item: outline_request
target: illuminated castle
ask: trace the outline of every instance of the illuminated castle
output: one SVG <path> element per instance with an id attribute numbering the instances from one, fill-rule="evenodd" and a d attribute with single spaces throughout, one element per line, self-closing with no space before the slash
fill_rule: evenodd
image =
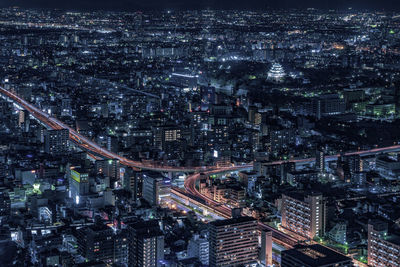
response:
<path id="1" fill-rule="evenodd" d="M 275 82 L 281 82 L 284 80 L 285 76 L 286 75 L 282 66 L 278 63 L 273 63 L 272 67 L 271 68 L 268 73 L 268 80 Z"/>

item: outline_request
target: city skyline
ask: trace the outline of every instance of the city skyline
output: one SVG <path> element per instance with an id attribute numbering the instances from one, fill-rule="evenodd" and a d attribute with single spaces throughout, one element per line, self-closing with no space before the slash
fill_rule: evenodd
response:
<path id="1" fill-rule="evenodd" d="M 400 4 L 389 0 L 376 1 L 378 0 L 340 0 L 335 1 L 319 0 L 307 0 L 303 1 L 287 0 L 280 1 L 274 0 L 259 1 L 255 0 L 250 0 L 245 2 L 236 0 L 199 0 L 195 1 L 171 0 L 166 1 L 160 0 L 151 0 L 146 2 L 134 0 L 117 0 L 112 2 L 104 0 L 95 1 L 93 0 L 84 0 L 78 1 L 74 0 L 66 2 L 60 2 L 44 0 L 5 0 L 0 5 L 0 7 L 14 6 L 18 6 L 30 8 L 56 8 L 76 10 L 107 10 L 130 11 L 154 9 L 158 10 L 163 9 L 174 9 L 178 10 L 193 9 L 203 9 L 207 8 L 216 9 L 240 9 L 245 10 L 279 8 L 277 9 L 298 8 L 303 9 L 312 8 L 345 10 L 349 8 L 356 10 L 384 10 L 389 12 L 394 11 L 400 11 Z"/>
<path id="2" fill-rule="evenodd" d="M 69 267 L 239 267 L 320 267 L 325 266 L 364 267 L 398 267 L 400 262 L 400 13 L 393 11 L 377 11 L 363 4 L 366 11 L 345 8 L 329 9 L 307 9 L 304 1 L 299 9 L 290 8 L 294 1 L 279 2 L 280 8 L 257 8 L 255 1 L 242 3 L 210 2 L 215 8 L 206 8 L 203 1 L 186 7 L 177 1 L 157 5 L 160 1 L 146 2 L 147 8 L 139 8 L 131 1 L 109 2 L 108 6 L 99 1 L 56 3 L 50 8 L 47 1 L 30 2 L 35 8 L 22 7 L 0 8 L 0 208 L 0 266 Z"/>

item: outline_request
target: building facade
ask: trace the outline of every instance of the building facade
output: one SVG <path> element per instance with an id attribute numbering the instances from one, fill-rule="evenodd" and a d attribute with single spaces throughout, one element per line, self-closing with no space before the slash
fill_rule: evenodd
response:
<path id="1" fill-rule="evenodd" d="M 57 155 L 64 154 L 68 152 L 69 129 L 61 129 L 59 130 L 48 130 L 45 136 L 45 152 L 50 154 Z"/>
<path id="2" fill-rule="evenodd" d="M 171 184 L 170 180 L 155 172 L 146 172 L 142 174 L 143 179 L 142 190 L 142 194 L 144 199 L 149 202 L 150 205 L 158 205 L 160 202 L 161 198 L 169 195 L 170 193 Z"/>
<path id="3" fill-rule="evenodd" d="M 287 229 L 307 238 L 312 239 L 317 236 L 323 236 L 325 232 L 326 217 L 325 202 L 322 195 L 317 193 L 313 193 L 311 194 L 298 194 L 282 195 L 282 206 L 281 210 L 282 220 L 282 227 Z"/>
<path id="4" fill-rule="evenodd" d="M 248 264 L 256 263 L 258 258 L 258 223 L 254 218 L 248 217 L 240 217 L 231 219 L 214 221 L 209 224 L 210 244 L 209 253 L 210 267 L 225 266 L 244 266 Z"/>
<path id="5" fill-rule="evenodd" d="M 368 228 L 368 263 L 370 266 L 383 267 L 391 267 L 400 266 L 400 237 L 396 235 L 388 233 L 388 224 L 384 222 L 377 220 L 369 221 Z"/>
<path id="6" fill-rule="evenodd" d="M 158 222 L 159 221 L 154 220 L 150 221 L 141 221 L 129 224 L 128 227 L 130 244 L 129 261 L 129 266 L 142 267 L 161 267 L 164 256 L 164 235 L 160 229 Z"/>

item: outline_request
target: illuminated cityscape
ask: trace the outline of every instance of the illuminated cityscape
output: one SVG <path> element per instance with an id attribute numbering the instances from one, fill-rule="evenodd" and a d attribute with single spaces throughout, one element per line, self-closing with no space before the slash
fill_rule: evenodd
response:
<path id="1" fill-rule="evenodd" d="M 385 0 L 375 4 L 369 1 L 352 8 L 332 4 L 322 8 L 315 0 L 315 8 L 290 4 L 261 5 L 258 1 L 209 3 L 152 0 L 148 3 L 137 4 L 133 1 L 91 1 L 63 3 L 17 0 L 0 6 L 0 266 L 103 266 L 132 267 L 262 266 L 303 267 L 326 266 L 395 267 L 400 263 L 400 12 L 388 9 Z"/>
<path id="2" fill-rule="evenodd" d="M 268 79 L 269 79 L 273 81 L 278 82 L 283 81 L 285 77 L 285 73 L 282 67 L 279 63 L 273 63 L 271 68 L 269 72 L 268 73 Z"/>

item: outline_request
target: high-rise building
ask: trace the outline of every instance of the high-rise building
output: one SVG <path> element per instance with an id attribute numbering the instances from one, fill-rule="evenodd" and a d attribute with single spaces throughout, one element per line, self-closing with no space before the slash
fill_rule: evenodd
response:
<path id="1" fill-rule="evenodd" d="M 99 261 L 110 265 L 115 264 L 119 266 L 127 266 L 129 257 L 129 244 L 130 242 L 127 230 L 117 230 L 102 224 L 96 224 L 92 226 L 80 228 L 77 232 L 76 236 L 78 245 L 78 250 L 81 255 L 89 261 Z"/>
<path id="2" fill-rule="evenodd" d="M 246 185 L 247 185 L 247 192 L 249 195 L 253 195 L 255 190 L 255 185 L 258 177 L 257 172 L 253 171 L 241 171 L 243 172 L 239 172 L 239 178 L 242 183 Z"/>
<path id="3" fill-rule="evenodd" d="M 165 150 L 168 146 L 169 145 L 181 139 L 181 130 L 179 127 L 171 126 L 167 126 L 165 127 L 156 127 L 153 129 L 154 133 L 154 146 L 162 150 Z"/>
<path id="4" fill-rule="evenodd" d="M 78 250 L 81 255 L 85 258 L 90 261 L 92 260 L 101 261 L 109 264 L 113 263 L 114 244 L 113 237 L 113 229 L 104 225 L 96 225 L 89 227 L 85 227 L 78 230 L 77 235 Z"/>
<path id="5" fill-rule="evenodd" d="M 135 202 L 138 198 L 142 197 L 142 189 L 143 179 L 142 175 L 140 171 L 135 171 L 134 169 L 130 168 L 126 168 L 126 170 L 124 174 L 123 185 L 124 183 L 124 188 L 130 191 L 132 195 L 132 198 Z"/>
<path id="6" fill-rule="evenodd" d="M 171 142 L 176 141 L 181 137 L 181 133 L 180 129 L 172 128 L 170 129 L 165 129 L 164 132 L 164 137 L 163 141 L 166 142 Z"/>
<path id="7" fill-rule="evenodd" d="M 116 136 L 113 136 L 107 135 L 106 140 L 106 144 L 107 150 L 111 151 L 115 153 L 118 153 L 119 148 L 118 145 L 118 140 Z"/>
<path id="8" fill-rule="evenodd" d="M 164 235 L 160 229 L 158 221 L 154 220 L 150 221 L 141 221 L 128 224 L 129 237 L 130 241 L 129 266 L 142 267 L 161 267 L 164 256 Z"/>
<path id="9" fill-rule="evenodd" d="M 203 265 L 208 266 L 209 264 L 209 241 L 207 237 L 201 237 L 198 235 L 194 235 L 189 241 L 187 250 L 189 259 L 190 258 L 198 258 Z"/>
<path id="10" fill-rule="evenodd" d="M 57 155 L 64 154 L 68 152 L 69 129 L 62 129 L 58 130 L 48 130 L 45 136 L 45 152 L 50 154 Z"/>
<path id="11" fill-rule="evenodd" d="M 63 98 L 61 101 L 61 115 L 64 116 L 72 116 L 72 100 L 69 98 Z"/>
<path id="12" fill-rule="evenodd" d="M 292 185 L 298 185 L 296 184 L 300 181 L 308 180 L 310 181 L 314 180 L 317 180 L 319 172 L 320 171 L 314 170 L 295 170 L 293 171 L 288 171 L 286 174 L 286 182 Z"/>
<path id="13" fill-rule="evenodd" d="M 326 214 L 325 201 L 322 194 L 316 193 L 308 194 L 298 193 L 282 194 L 282 205 L 281 209 L 282 221 L 282 227 L 287 229 L 307 238 L 312 239 L 316 236 L 323 236 L 325 232 L 326 218 Z"/>
<path id="14" fill-rule="evenodd" d="M 270 266 L 273 264 L 272 259 L 272 232 L 263 230 L 261 233 L 261 242 L 260 261 L 266 266 Z"/>
<path id="15" fill-rule="evenodd" d="M 46 128 L 39 126 L 36 131 L 36 138 L 39 142 L 44 143 L 46 138 L 47 130 Z"/>
<path id="16" fill-rule="evenodd" d="M 391 267 L 400 266 L 400 236 L 393 233 L 388 233 L 388 224 L 382 221 L 378 220 L 371 220 L 368 224 L 368 262 L 369 266 L 384 267 Z"/>
<path id="17" fill-rule="evenodd" d="M 129 266 L 129 258 L 130 248 L 129 231 L 126 229 L 122 229 L 124 230 L 120 230 L 114 231 L 114 263 L 118 266 Z"/>
<path id="18" fill-rule="evenodd" d="M 210 245 L 209 250 L 210 254 L 209 258 L 211 267 L 224 266 L 242 266 L 248 264 L 256 263 L 258 258 L 258 223 L 254 218 L 248 217 L 239 217 L 231 219 L 214 221 L 209 224 L 209 235 Z"/>
<path id="19" fill-rule="evenodd" d="M 341 162 L 341 164 L 346 164 L 348 169 L 350 173 L 351 174 L 359 172 L 361 172 L 364 170 L 363 165 L 363 161 L 360 155 L 351 155 L 349 156 L 341 156 L 339 160 L 337 160 Z"/>
<path id="20" fill-rule="evenodd" d="M 321 119 L 321 117 L 327 116 L 331 116 L 341 114 L 345 112 L 346 105 L 344 99 L 339 96 L 340 95 L 334 94 L 325 94 L 327 95 L 322 95 L 314 99 L 313 98 L 312 106 L 314 115 L 317 119 Z"/>
<path id="21" fill-rule="evenodd" d="M 316 163 L 315 161 L 317 171 L 319 171 L 319 173 L 325 173 L 325 152 L 321 150 L 317 150 L 316 153 Z"/>
<path id="22" fill-rule="evenodd" d="M 76 204 L 80 204 L 82 196 L 88 194 L 89 190 L 89 174 L 85 172 L 81 169 L 70 169 L 69 182 L 69 197 L 73 199 Z"/>
<path id="23" fill-rule="evenodd" d="M 22 126 L 25 122 L 25 116 L 26 118 L 25 114 L 25 111 L 24 110 L 20 110 L 19 112 L 18 125 L 19 127 L 23 127 Z"/>
<path id="24" fill-rule="evenodd" d="M 97 173 L 105 174 L 103 175 L 110 178 L 110 184 L 111 188 L 115 188 L 116 187 L 116 183 L 120 180 L 120 163 L 118 159 L 111 159 L 107 160 L 100 160 L 96 161 L 96 169 Z"/>
<path id="25" fill-rule="evenodd" d="M 270 131 L 270 148 L 272 152 L 276 152 L 283 148 L 288 147 L 290 143 L 291 144 L 295 143 L 295 134 L 293 129 L 283 129 L 279 130 L 274 130 Z"/>
<path id="26" fill-rule="evenodd" d="M 249 106 L 248 111 L 248 121 L 253 124 L 255 123 L 255 115 L 257 112 L 258 108 L 255 106 Z"/>
<path id="27" fill-rule="evenodd" d="M 142 174 L 143 178 L 142 193 L 143 198 L 151 204 L 149 205 L 158 205 L 160 202 L 161 198 L 170 194 L 171 182 L 169 181 L 171 180 L 164 177 L 159 173 L 155 172 L 150 172 L 150 171 Z"/>
<path id="28" fill-rule="evenodd" d="M 318 244 L 303 246 L 299 246 L 289 250 L 282 251 L 281 256 L 281 267 L 353 267 L 352 259 L 334 251 L 326 247 L 322 246 Z"/>
<path id="29" fill-rule="evenodd" d="M 262 113 L 256 112 L 255 115 L 254 124 L 259 126 L 260 124 L 261 126 L 263 119 L 263 117 Z"/>
<path id="30" fill-rule="evenodd" d="M 246 189 L 241 187 L 242 186 L 230 186 L 229 189 L 229 194 L 230 206 L 236 208 L 244 208 L 246 205 Z"/>

